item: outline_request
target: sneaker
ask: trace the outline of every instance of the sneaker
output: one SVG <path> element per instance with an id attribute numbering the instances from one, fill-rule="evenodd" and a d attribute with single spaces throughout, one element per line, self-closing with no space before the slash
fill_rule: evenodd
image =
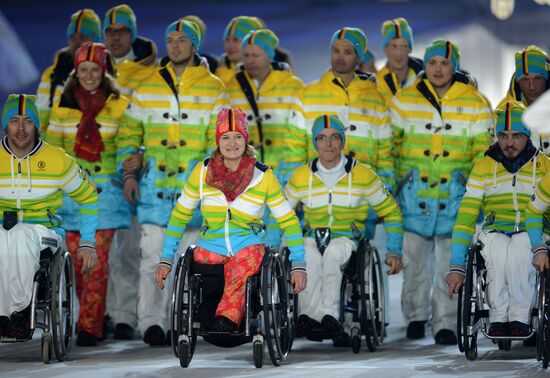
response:
<path id="1" fill-rule="evenodd" d="M 325 315 L 322 319 L 321 321 L 321 325 L 325 330 L 333 332 L 337 332 L 341 331 L 341 327 L 339 321 L 334 318 L 334 317 L 330 315 Z"/>
<path id="2" fill-rule="evenodd" d="M 10 322 L 9 318 L 4 316 L 0 316 L 0 337 L 2 337 L 7 336 L 9 324 Z"/>
<path id="3" fill-rule="evenodd" d="M 443 329 L 439 331 L 438 331 L 435 336 L 435 344 L 440 345 L 457 345 L 457 338 L 454 332 L 448 329 Z"/>
<path id="4" fill-rule="evenodd" d="M 510 321 L 510 335 L 514 337 L 525 337 L 529 335 L 530 334 L 530 330 L 529 325 L 521 322 L 516 321 L 512 321 L 511 323 Z"/>
<path id="5" fill-rule="evenodd" d="M 297 337 L 300 337 L 305 336 L 314 328 L 322 328 L 321 323 L 315 320 L 304 314 L 303 314 L 298 317 L 296 327 L 296 331 Z"/>
<path id="6" fill-rule="evenodd" d="M 161 327 L 157 325 L 153 325 L 153 326 L 148 327 L 143 336 L 143 341 L 151 346 L 163 346 L 165 343 L 165 336 L 164 332 Z"/>
<path id="7" fill-rule="evenodd" d="M 410 321 L 407 328 L 406 337 L 409 339 L 421 339 L 425 337 L 425 329 L 426 321 Z"/>
<path id="8" fill-rule="evenodd" d="M 494 337 L 500 337 L 507 336 L 509 333 L 507 328 L 507 323 L 499 322 L 492 322 L 490 326 L 488 331 L 488 335 Z"/>
<path id="9" fill-rule="evenodd" d="M 342 333 L 342 334 L 337 337 L 333 339 L 333 346 L 336 347 L 350 347 L 351 345 L 351 338 L 349 334 L 345 332 Z"/>
<path id="10" fill-rule="evenodd" d="M 125 323 L 119 323 L 115 325 L 113 338 L 116 340 L 132 340 L 134 337 L 134 329 L 129 325 Z"/>
<path id="11" fill-rule="evenodd" d="M 92 346 L 97 346 L 99 342 L 99 338 L 98 338 L 91 334 L 85 331 L 79 331 L 77 336 L 76 345 L 81 346 L 88 347 Z"/>
<path id="12" fill-rule="evenodd" d="M 224 333 L 228 333 L 235 332 L 238 328 L 236 323 L 227 318 L 223 316 L 216 316 L 212 325 L 211 330 L 213 332 Z"/>
<path id="13" fill-rule="evenodd" d="M 11 322 L 8 323 L 7 328 L 7 336 L 21 340 L 30 338 L 32 335 L 32 331 L 30 328 L 30 306 L 21 311 L 12 313 L 10 317 Z"/>

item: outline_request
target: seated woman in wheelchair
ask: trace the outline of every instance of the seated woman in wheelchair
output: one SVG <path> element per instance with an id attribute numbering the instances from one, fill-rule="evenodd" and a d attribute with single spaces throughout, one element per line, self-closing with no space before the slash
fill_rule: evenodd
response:
<path id="1" fill-rule="evenodd" d="M 262 217 L 266 204 L 285 233 L 291 253 L 290 259 L 292 263 L 291 280 L 296 294 L 306 287 L 306 274 L 303 241 L 298 220 L 282 193 L 282 189 L 270 168 L 255 159 L 253 148 L 249 145 L 246 115 L 240 108 L 220 110 L 216 125 L 216 140 L 217 148 L 203 164 L 198 164 L 191 174 L 173 211 L 167 228 L 161 260 L 157 268 L 156 279 L 160 288 L 164 288 L 164 281 L 170 272 L 179 241 L 199 202 L 204 220 L 202 231 L 194 255 L 194 261 L 204 264 L 224 264 L 224 292 L 216 311 L 216 317 L 211 330 L 215 332 L 231 332 L 237 330 L 244 316 L 245 295 L 245 285 L 248 277 L 259 271 L 265 250 Z"/>
<path id="2" fill-rule="evenodd" d="M 56 214 L 62 203 L 63 192 L 81 204 L 82 221 L 81 226 L 82 237 L 77 257 L 83 261 L 82 271 L 86 272 L 94 266 L 96 259 L 94 236 L 97 222 L 97 203 L 98 199 L 95 187 L 73 159 L 60 150 L 41 140 L 39 129 L 39 114 L 35 96 L 21 95 L 9 95 L 4 107 L 2 117 L 2 126 L 7 135 L 1 140 L 0 153 L 0 176 L 5 178 L 0 186 L 0 215 L 2 222 L 0 229 L 0 337 L 24 340 L 32 335 L 29 327 L 30 315 L 30 305 L 34 275 L 38 271 L 41 251 L 49 247 L 54 253 L 61 242 L 62 230 L 58 227 L 60 222 Z"/>
<path id="3" fill-rule="evenodd" d="M 525 108 L 520 102 L 510 101 L 497 110 L 497 122 L 496 126 L 497 142 L 490 146 L 484 157 L 477 162 L 472 169 L 460 207 L 452 237 L 452 253 L 449 272 L 446 278 L 450 295 L 458 292 L 465 278 L 465 259 L 480 211 L 484 212 L 486 219 L 478 239 L 482 244 L 481 254 L 487 269 L 487 296 L 490 324 L 488 336 L 499 337 L 503 336 L 524 337 L 530 334 L 529 322 L 534 292 L 534 285 L 530 276 L 533 271 L 531 245 L 526 229 L 530 226 L 524 215 L 524 211 L 535 190 L 536 185 L 546 173 L 550 172 L 550 159 L 534 146 L 530 139 L 530 132 L 523 123 L 521 118 Z"/>
<path id="4" fill-rule="evenodd" d="M 304 335 L 314 328 L 323 328 L 329 331 L 342 330 L 339 321 L 340 287 L 344 269 L 358 242 L 357 237 L 351 228 L 357 228 L 360 234 L 364 234 L 364 226 L 369 207 L 373 208 L 379 218 L 383 218 L 388 236 L 388 253 L 385 262 L 389 267 L 388 274 L 397 274 L 402 268 L 401 256 L 402 236 L 402 214 L 395 200 L 388 192 L 375 172 L 369 167 L 343 154 L 346 138 L 342 122 L 335 116 L 322 115 L 315 119 L 312 129 L 314 147 L 318 153 L 318 157 L 308 164 L 300 167 L 295 171 L 285 188 L 285 194 L 292 207 L 296 207 L 300 202 L 304 211 L 304 221 L 308 229 L 304 242 L 308 267 L 308 286 L 299 297 L 299 314 L 297 329 L 298 335 Z"/>

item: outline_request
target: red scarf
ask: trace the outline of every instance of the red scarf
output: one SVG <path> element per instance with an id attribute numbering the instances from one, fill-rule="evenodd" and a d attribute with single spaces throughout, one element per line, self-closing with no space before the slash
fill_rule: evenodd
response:
<path id="1" fill-rule="evenodd" d="M 99 130 L 100 125 L 96 122 L 95 118 L 104 107 L 107 97 L 106 93 L 103 90 L 99 89 L 93 94 L 78 86 L 75 92 L 75 98 L 78 105 L 82 112 L 82 116 L 79 124 L 74 147 L 75 156 L 91 162 L 101 161 L 101 152 L 104 151 L 104 145 Z"/>
<path id="2" fill-rule="evenodd" d="M 219 153 L 216 158 L 211 158 L 208 167 L 206 179 L 207 184 L 220 190 L 224 193 L 228 201 L 234 201 L 246 188 L 252 179 L 256 160 L 255 157 L 242 157 L 236 171 L 231 171 L 224 165 L 222 156 Z"/>

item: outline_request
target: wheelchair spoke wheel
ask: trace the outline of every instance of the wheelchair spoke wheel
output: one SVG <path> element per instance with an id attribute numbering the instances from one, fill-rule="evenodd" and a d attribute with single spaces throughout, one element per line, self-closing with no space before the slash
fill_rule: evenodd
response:
<path id="1" fill-rule="evenodd" d="M 51 276 L 52 283 L 51 308 L 51 324 L 53 336 L 53 347 L 56 357 L 60 361 L 64 361 L 71 349 L 73 344 L 73 337 L 75 333 L 75 275 L 72 257 L 69 253 L 58 250 L 55 254 L 52 269 L 53 272 Z"/>
<path id="2" fill-rule="evenodd" d="M 462 327 L 462 341 L 463 351 L 468 359 L 469 360 L 475 360 L 477 357 L 477 332 L 473 331 L 472 327 L 476 321 L 476 300 L 475 279 L 474 258 L 475 260 L 475 248 L 469 248 L 466 275 L 462 290 L 462 324 L 457 325 Z"/>
<path id="3" fill-rule="evenodd" d="M 547 369 L 550 359 L 550 293 L 549 270 L 546 270 L 539 274 L 537 287 L 538 295 L 537 301 L 538 311 L 537 349 L 537 360 L 542 361 L 543 368 Z"/>

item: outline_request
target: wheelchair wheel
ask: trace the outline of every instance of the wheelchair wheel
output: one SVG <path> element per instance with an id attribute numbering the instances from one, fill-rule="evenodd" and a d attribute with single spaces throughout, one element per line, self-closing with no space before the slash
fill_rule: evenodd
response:
<path id="1" fill-rule="evenodd" d="M 550 296 L 549 270 L 545 270 L 544 272 L 538 274 L 537 293 L 538 319 L 537 342 L 537 360 L 542 361 L 542 365 L 545 370 L 547 368 L 550 360 Z"/>
<path id="2" fill-rule="evenodd" d="M 52 290 L 51 301 L 51 324 L 53 336 L 53 346 L 56 357 L 59 361 L 64 361 L 71 349 L 73 344 L 73 337 L 75 333 L 75 275 L 72 257 L 69 253 L 59 249 L 55 254 L 52 266 L 51 285 Z"/>
<path id="3" fill-rule="evenodd" d="M 477 306 L 476 299 L 477 294 L 475 288 L 475 275 L 474 262 L 476 249 L 474 247 L 469 250 L 468 254 L 466 274 L 461 294 L 462 304 L 462 323 L 457 326 L 462 328 L 460 334 L 462 341 L 463 352 L 464 352 L 468 360 L 472 361 L 477 359 L 477 332 L 473 330 L 476 322 L 476 310 Z"/>
<path id="4" fill-rule="evenodd" d="M 365 247 L 358 250 L 358 266 L 357 270 L 359 279 L 360 293 L 360 319 L 361 331 L 365 336 L 366 341 L 369 351 L 373 352 L 383 343 L 385 328 L 385 304 L 381 261 L 377 250 L 367 244 Z"/>
<path id="5" fill-rule="evenodd" d="M 188 249 L 184 256 L 180 257 L 177 263 L 174 279 L 171 308 L 170 323 L 173 350 L 176 357 L 180 359 L 180 365 L 183 367 L 188 367 L 194 353 L 196 342 L 197 334 L 193 329 L 193 316 L 195 309 L 194 297 L 196 282 L 190 271 L 190 264 L 192 257 L 192 252 Z"/>
<path id="6" fill-rule="evenodd" d="M 256 368 L 262 368 L 263 366 L 264 352 L 264 348 L 263 341 L 258 339 L 253 341 L 253 356 L 254 364 Z"/>
<path id="7" fill-rule="evenodd" d="M 41 351 L 42 359 L 45 364 L 49 364 L 51 360 L 52 354 L 51 346 L 52 342 L 51 335 L 49 334 L 44 333 L 42 334 L 41 343 Z"/>
<path id="8" fill-rule="evenodd" d="M 262 264 L 261 279 L 261 292 L 264 336 L 271 360 L 274 366 L 279 366 L 282 360 L 284 360 L 289 352 L 292 328 L 291 314 L 289 312 L 288 281 L 288 276 L 281 257 L 279 254 L 269 253 Z"/>

